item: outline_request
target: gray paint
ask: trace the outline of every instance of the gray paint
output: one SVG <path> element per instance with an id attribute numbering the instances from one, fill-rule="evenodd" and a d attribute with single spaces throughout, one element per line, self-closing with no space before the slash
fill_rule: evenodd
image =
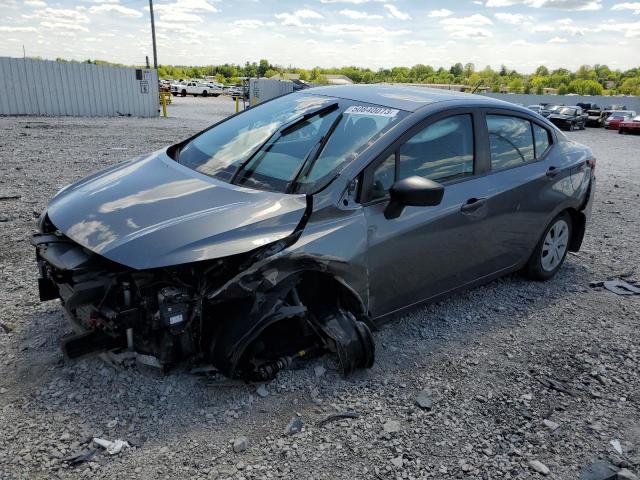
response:
<path id="1" fill-rule="evenodd" d="M 374 318 L 381 318 L 413 304 L 433 300 L 458 289 L 480 283 L 524 266 L 549 222 L 562 210 L 584 208 L 587 191 L 593 194 L 594 178 L 586 161 L 591 158 L 591 150 L 568 139 L 543 118 L 521 107 L 473 95 L 412 96 L 411 91 L 394 87 L 396 96 L 389 96 L 389 86 L 322 90 L 367 101 L 382 97 L 391 108 L 401 104 L 414 111 L 344 168 L 334 181 L 312 197 L 313 211 L 304 224 L 305 200 L 303 195 L 289 195 L 246 189 L 220 182 L 172 162 L 162 151 L 136 161 L 118 165 L 82 181 L 56 195 L 48 209 L 53 224 L 77 242 L 113 260 L 134 268 L 148 268 L 204 260 L 254 250 L 263 244 L 290 236 L 300 225 L 304 228 L 293 244 L 261 262 L 262 270 L 278 274 L 280 265 L 299 265 L 299 269 L 322 267 L 321 271 L 337 278 L 355 291 Z M 443 202 L 435 207 L 406 207 L 401 217 L 389 220 L 382 215 L 387 200 L 359 204 L 346 187 L 404 140 L 415 125 L 425 125 L 453 109 L 473 114 L 476 127 L 476 176 L 446 184 Z M 491 172 L 484 117 L 487 110 L 520 116 L 549 127 L 554 140 L 552 146 L 541 159 L 501 171 Z M 485 199 L 483 206 L 471 214 L 460 211 L 470 198 Z"/>
<path id="2" fill-rule="evenodd" d="M 305 195 L 286 195 L 249 189 L 228 184 L 190 169 L 173 161 L 162 151 L 135 161 L 125 162 L 65 188 L 55 196 L 48 206 L 49 217 L 54 224 L 75 242 L 113 261 L 137 269 L 154 268 L 228 256 L 254 249 L 279 240 L 291 234 L 299 223 L 306 208 Z"/>
<path id="3" fill-rule="evenodd" d="M 61 62 L 0 57 L 0 83 L 2 90 L 0 97 L 0 115 L 86 116 L 110 116 L 127 115 L 141 117 L 153 117 L 158 115 L 158 89 L 157 72 L 151 69 L 149 80 L 149 93 L 145 94 L 141 93 L 140 81 L 136 80 L 136 69 L 69 62 Z"/>
<path id="4" fill-rule="evenodd" d="M 575 105 L 578 103 L 595 103 L 601 107 L 605 107 L 612 104 L 621 105 L 626 105 L 629 110 L 634 110 L 640 113 L 640 97 L 634 96 L 577 96 L 555 95 L 536 95 L 514 94 L 488 93 L 484 93 L 482 95 L 488 97 L 497 99 L 526 106 L 539 104 L 541 102 L 554 104 Z"/>

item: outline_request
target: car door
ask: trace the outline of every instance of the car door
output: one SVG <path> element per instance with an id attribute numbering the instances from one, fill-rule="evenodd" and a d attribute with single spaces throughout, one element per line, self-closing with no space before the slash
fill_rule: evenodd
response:
<path id="1" fill-rule="evenodd" d="M 374 318 L 449 291 L 486 274 L 488 270 L 485 261 L 490 254 L 491 233 L 487 229 L 487 211 L 485 201 L 488 185 L 483 179 L 487 163 L 487 146 L 476 111 L 460 109 L 436 115 L 409 131 L 366 169 L 363 176 L 363 204 L 367 226 L 370 309 Z M 431 207 L 406 206 L 399 217 L 387 220 L 384 213 L 389 201 L 388 191 L 394 181 L 414 175 L 425 176 L 446 186 L 441 204 Z"/>
<path id="2" fill-rule="evenodd" d="M 554 154 L 555 136 L 549 127 L 527 115 L 515 111 L 498 109 L 485 109 L 483 113 L 489 141 L 490 163 L 490 172 L 486 177 L 489 182 L 489 192 L 487 196 L 487 205 L 490 212 L 489 228 L 495 235 L 495 265 L 501 269 L 508 269 L 523 265 L 527 260 L 549 221 L 549 216 L 563 200 L 570 187 L 570 175 L 571 161 L 562 155 Z"/>

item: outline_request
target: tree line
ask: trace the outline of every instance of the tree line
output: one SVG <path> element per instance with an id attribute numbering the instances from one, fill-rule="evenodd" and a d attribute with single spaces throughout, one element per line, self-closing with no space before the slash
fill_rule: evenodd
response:
<path id="1" fill-rule="evenodd" d="M 382 68 L 377 70 L 352 66 L 336 68 L 326 68 L 316 67 L 311 69 L 289 68 L 271 64 L 268 60 L 262 59 L 258 62 L 247 62 L 243 65 L 227 63 L 219 65 L 197 66 L 184 66 L 160 65 L 158 71 L 160 79 L 178 79 L 201 78 L 214 75 L 218 81 L 225 84 L 238 82 L 239 77 L 268 77 L 284 73 L 292 73 L 299 74 L 301 80 L 313 83 L 325 83 L 324 74 L 336 74 L 348 76 L 354 83 L 378 83 L 382 82 L 451 84 L 483 87 L 493 92 L 508 91 L 513 93 L 542 94 L 545 88 L 556 88 L 559 94 L 575 93 L 582 95 L 640 95 L 640 67 L 624 70 L 612 70 L 606 65 L 584 65 L 573 71 L 565 68 L 551 69 L 541 65 L 532 74 L 522 74 L 503 65 L 497 71 L 489 66 L 478 70 L 473 63 L 457 63 L 447 69 L 442 67 L 438 68 L 429 65 L 419 64 L 409 67 Z M 95 60 L 87 60 L 91 63 L 108 63 Z"/>

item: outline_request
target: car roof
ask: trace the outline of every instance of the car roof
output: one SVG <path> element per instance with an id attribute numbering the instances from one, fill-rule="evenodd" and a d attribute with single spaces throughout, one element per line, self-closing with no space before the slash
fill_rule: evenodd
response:
<path id="1" fill-rule="evenodd" d="M 412 87 L 393 85 L 372 84 L 366 85 L 348 85 L 317 87 L 305 90 L 306 94 L 322 95 L 369 103 L 407 111 L 414 112 L 427 105 L 450 100 L 467 100 L 469 104 L 505 106 L 516 106 L 510 103 L 488 97 L 448 90 L 425 87 Z"/>

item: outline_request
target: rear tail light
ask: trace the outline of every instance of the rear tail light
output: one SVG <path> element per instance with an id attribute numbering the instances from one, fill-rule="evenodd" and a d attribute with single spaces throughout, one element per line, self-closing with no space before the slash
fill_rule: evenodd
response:
<path id="1" fill-rule="evenodd" d="M 594 157 L 586 161 L 586 164 L 594 171 L 596 167 L 596 158 Z"/>

